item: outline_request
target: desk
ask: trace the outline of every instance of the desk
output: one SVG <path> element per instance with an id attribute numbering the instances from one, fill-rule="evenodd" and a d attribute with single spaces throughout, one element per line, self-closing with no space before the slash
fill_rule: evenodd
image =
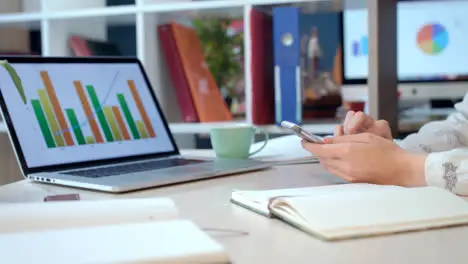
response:
<path id="1" fill-rule="evenodd" d="M 282 222 L 264 217 L 228 202 L 233 189 L 256 189 L 287 188 L 338 183 L 342 181 L 328 174 L 317 163 L 291 166 L 280 166 L 267 170 L 173 186 L 120 195 L 107 194 L 33 183 L 21 181 L 0 187 L 0 202 L 39 202 L 47 195 L 71 193 L 80 193 L 82 199 L 113 199 L 135 197 L 148 197 L 167 196 L 175 201 L 182 216 L 194 220 L 201 228 L 214 228 L 238 230 L 248 232 L 247 236 L 236 236 L 211 232 L 207 232 L 225 246 L 234 263 L 260 264 L 265 263 L 289 263 L 293 264 L 308 263 L 386 264 L 397 263 L 452 264 L 452 263 L 468 263 L 468 227 L 455 228 L 433 231 L 411 233 L 337 242 L 322 242 Z M 202 156 L 210 155 L 208 151 L 203 151 Z M 192 156 L 198 153 L 191 151 Z"/>

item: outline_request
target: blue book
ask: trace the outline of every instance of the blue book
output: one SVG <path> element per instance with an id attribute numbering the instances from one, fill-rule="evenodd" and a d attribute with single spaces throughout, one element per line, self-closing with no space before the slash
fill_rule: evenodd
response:
<path id="1" fill-rule="evenodd" d="M 336 97 L 339 93 L 339 87 L 342 83 L 340 74 L 342 65 L 339 52 L 341 51 L 341 37 L 340 33 L 341 21 L 339 12 L 312 13 L 297 7 L 285 6 L 273 8 L 273 34 L 275 93 L 275 123 L 280 124 L 281 121 L 289 121 L 299 124 L 303 123 L 308 119 L 320 118 L 321 116 L 334 117 L 337 108 L 341 103 Z M 361 38 L 352 46 L 353 52 L 360 54 L 367 54 L 367 38 Z M 328 96 L 335 101 L 321 102 L 322 98 Z"/>
<path id="2" fill-rule="evenodd" d="M 301 57 L 300 13 L 300 9 L 295 7 L 278 7 L 273 9 L 273 33 L 275 84 L 275 121 L 278 125 L 284 120 L 300 124 L 302 121 L 302 104 L 301 65 L 300 61 Z"/>

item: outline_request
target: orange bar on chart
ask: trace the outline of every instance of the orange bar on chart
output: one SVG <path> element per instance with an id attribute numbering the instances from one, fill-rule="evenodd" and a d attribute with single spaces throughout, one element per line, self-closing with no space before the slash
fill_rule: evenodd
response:
<path id="1" fill-rule="evenodd" d="M 65 132 L 62 133 L 65 140 L 67 146 L 71 146 L 74 145 L 74 141 L 63 113 L 58 99 L 55 92 L 54 88 L 47 71 L 41 71 L 40 74 L 48 95 L 58 122 L 61 129 L 61 130 Z"/>
<path id="2" fill-rule="evenodd" d="M 148 116 L 144 108 L 142 101 L 138 92 L 136 88 L 135 84 L 133 80 L 128 80 L 128 85 L 132 93 L 132 95 L 135 101 L 143 121 L 146 127 L 150 137 L 154 137 L 156 136 Z"/>
<path id="3" fill-rule="evenodd" d="M 123 139 L 126 140 L 130 140 L 130 136 L 127 127 L 126 127 L 120 111 L 119 107 L 115 106 L 112 106 L 112 109 L 114 116 L 121 131 Z"/>
<path id="4" fill-rule="evenodd" d="M 80 81 L 74 81 L 73 83 L 79 97 L 86 116 L 89 120 L 90 127 L 93 134 L 97 143 L 104 143 L 104 140 L 101 134 L 97 123 L 94 115 L 93 114 L 91 107 L 85 93 L 83 86 Z"/>

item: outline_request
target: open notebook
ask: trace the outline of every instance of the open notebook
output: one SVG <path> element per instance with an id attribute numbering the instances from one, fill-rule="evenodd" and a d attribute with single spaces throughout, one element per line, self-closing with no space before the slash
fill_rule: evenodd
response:
<path id="1" fill-rule="evenodd" d="M 464 224 L 468 223 L 468 203 L 461 198 L 443 189 L 432 187 L 408 188 L 367 184 L 338 184 L 340 185 L 321 186 L 304 188 L 260 191 L 234 191 L 231 198 L 232 202 L 251 210 L 269 217 L 275 217 L 309 234 L 325 240 L 336 240 L 412 231 Z"/>
<path id="2" fill-rule="evenodd" d="M 5 263 L 159 263 L 229 263 L 229 259 L 223 247 L 211 238 L 192 222 L 178 217 L 177 209 L 172 200 L 164 198 L 141 198 L 137 199 L 121 199 L 89 201 L 71 201 L 40 203 L 12 203 L 0 205 L 0 248 L 8 253 L 1 257 Z M 24 249 L 24 245 L 29 245 L 26 255 Z"/>

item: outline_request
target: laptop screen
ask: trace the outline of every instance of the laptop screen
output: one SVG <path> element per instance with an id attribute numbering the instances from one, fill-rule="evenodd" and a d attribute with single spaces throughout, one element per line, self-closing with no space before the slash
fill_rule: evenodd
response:
<path id="1" fill-rule="evenodd" d="M 74 163 L 142 155 L 173 152 L 176 148 L 146 81 L 144 73 L 137 62 L 101 63 L 90 62 L 44 63 L 15 63 L 13 59 L 10 63 L 18 74 L 22 82 L 23 89 L 17 87 L 6 70 L 0 67 L 0 88 L 9 117 L 28 168 Z"/>

